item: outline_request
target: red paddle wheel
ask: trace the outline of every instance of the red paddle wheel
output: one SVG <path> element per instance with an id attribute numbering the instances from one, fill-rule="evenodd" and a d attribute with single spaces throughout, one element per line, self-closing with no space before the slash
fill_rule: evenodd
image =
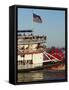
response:
<path id="1" fill-rule="evenodd" d="M 64 60 L 64 53 L 62 52 L 63 51 L 57 48 L 56 49 L 52 49 L 51 53 L 50 54 L 57 58 L 61 61 Z"/>
<path id="2" fill-rule="evenodd" d="M 46 60 L 49 61 L 53 61 L 51 60 L 56 61 L 63 61 L 65 56 L 65 55 L 62 51 L 61 49 L 55 48 L 50 51 L 52 52 L 46 53 L 48 52 L 44 51 L 44 61 Z"/>

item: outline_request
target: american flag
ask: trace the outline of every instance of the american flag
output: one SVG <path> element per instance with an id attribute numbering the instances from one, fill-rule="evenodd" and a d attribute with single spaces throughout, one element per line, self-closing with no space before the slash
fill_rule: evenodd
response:
<path id="1" fill-rule="evenodd" d="M 42 23 L 42 20 L 40 16 L 33 13 L 33 21 L 37 23 Z"/>

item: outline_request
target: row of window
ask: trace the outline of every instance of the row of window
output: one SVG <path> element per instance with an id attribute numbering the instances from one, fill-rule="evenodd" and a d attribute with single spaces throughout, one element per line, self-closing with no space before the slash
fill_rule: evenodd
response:
<path id="1" fill-rule="evenodd" d="M 17 64 L 21 65 L 32 64 L 33 64 L 33 61 L 31 60 L 24 60 L 22 61 L 22 60 L 17 62 L 19 63 Z"/>
<path id="2" fill-rule="evenodd" d="M 35 36 L 31 37 L 23 37 L 23 39 L 42 39 L 46 40 L 46 36 Z"/>

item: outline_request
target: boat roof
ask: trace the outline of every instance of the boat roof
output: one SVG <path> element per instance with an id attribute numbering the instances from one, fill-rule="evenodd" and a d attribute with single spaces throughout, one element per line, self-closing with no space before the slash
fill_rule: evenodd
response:
<path id="1" fill-rule="evenodd" d="M 32 30 L 18 30 L 18 33 L 23 33 L 34 32 Z"/>

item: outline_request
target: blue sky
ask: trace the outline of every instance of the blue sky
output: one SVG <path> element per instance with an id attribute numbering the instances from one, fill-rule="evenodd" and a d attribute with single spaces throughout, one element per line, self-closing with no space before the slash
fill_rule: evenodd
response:
<path id="1" fill-rule="evenodd" d="M 32 9 L 22 8 L 18 8 L 18 30 L 31 29 L 33 29 L 34 33 L 33 31 L 34 35 L 38 34 L 36 35 L 46 35 L 47 37 L 47 44 L 46 42 L 47 46 L 48 47 L 54 46 L 57 47 L 65 47 L 65 11 L 53 10 L 45 10 L 41 9 L 43 10 L 37 9 Z M 41 17 L 43 22 L 41 23 L 37 23 L 33 22 L 33 13 L 37 14 Z"/>

